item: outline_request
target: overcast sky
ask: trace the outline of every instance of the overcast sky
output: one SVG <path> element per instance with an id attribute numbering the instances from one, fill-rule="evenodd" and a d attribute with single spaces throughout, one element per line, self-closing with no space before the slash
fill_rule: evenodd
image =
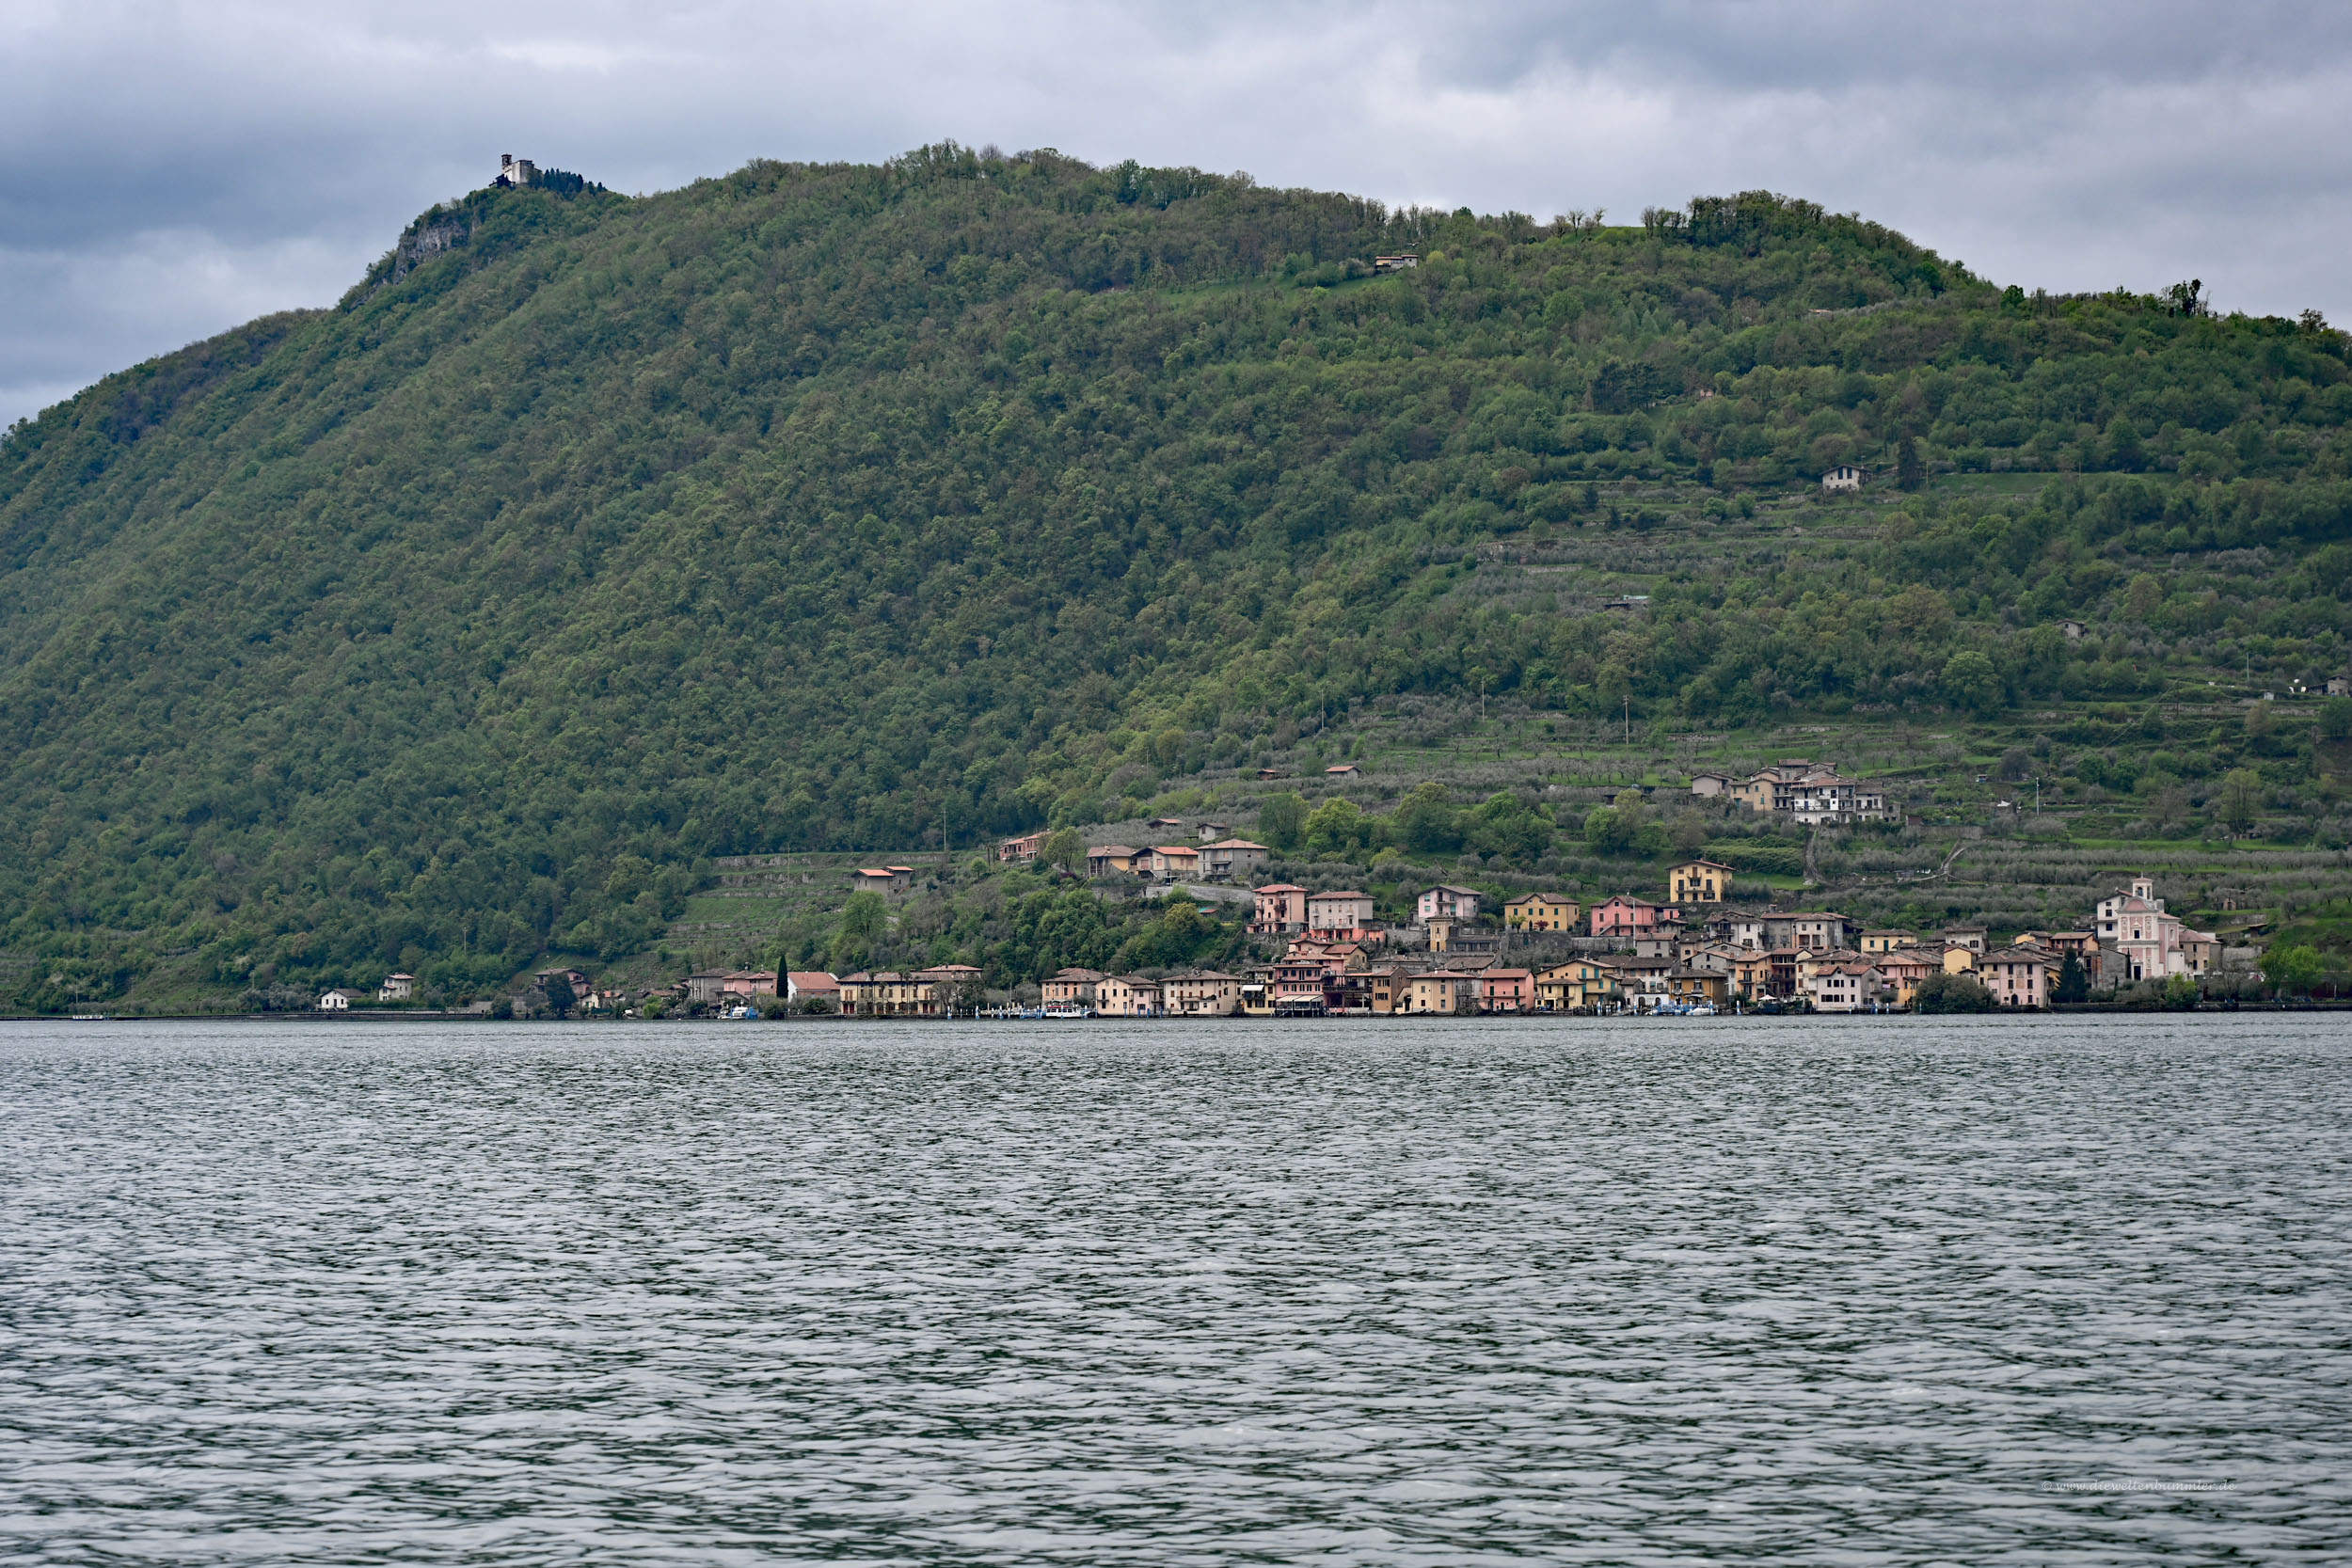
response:
<path id="1" fill-rule="evenodd" d="M 1184 5 L 918 0 L 898 5 L 398 0 L 0 0 L 0 422 L 38 410 L 103 374 L 275 309 L 331 303 L 419 210 L 477 185 L 504 150 L 638 192 L 727 171 L 755 157 L 874 160 L 939 138 L 1251 172 L 1261 182 L 1350 190 L 1392 201 L 1550 214 L 1599 206 L 1629 220 L 1643 206 L 1763 185 L 1882 220 L 1997 281 L 2071 291 L 2202 277 L 2224 309 L 2352 316 L 2352 3 L 1979 0 L 1929 7 L 1822 0 L 1457 1 L 1283 0 Z"/>

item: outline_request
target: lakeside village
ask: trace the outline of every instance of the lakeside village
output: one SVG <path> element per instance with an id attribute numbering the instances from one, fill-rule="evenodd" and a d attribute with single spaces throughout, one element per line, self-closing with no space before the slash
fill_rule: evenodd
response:
<path id="1" fill-rule="evenodd" d="M 1369 894 L 1278 882 L 1249 888 L 1250 934 L 1280 951 L 1270 962 L 1150 975 L 1066 967 L 1023 994 L 991 996 L 983 971 L 957 962 L 898 972 L 705 971 L 639 995 L 597 987 L 577 969 L 543 971 L 533 988 L 556 1011 L 627 1017 L 831 1015 L 852 1019 L 1012 1018 L 1052 1020 L 1343 1016 L 1706 1015 L 1736 1013 L 2035 1010 L 2151 980 L 2190 993 L 2225 966 L 2221 939 L 2185 926 L 2142 876 L 2099 900 L 2082 929 L 2018 931 L 1996 946 L 1983 927 L 1960 924 L 1931 932 L 1862 927 L 1838 911 L 1743 908 L 1735 896 L 1734 868 L 1701 857 L 1674 863 L 1658 901 L 1622 894 L 1592 904 L 1544 891 L 1496 902 L 1475 889 L 1438 883 L 1419 892 L 1410 923 L 1379 924 Z M 1200 844 L 1098 845 L 1085 850 L 1090 878 L 1138 880 L 1234 898 L 1272 851 L 1213 822 L 1198 829 Z M 1867 820 L 1884 814 L 1883 792 L 1809 764 L 1778 764 L 1744 779 L 1702 772 L 1690 789 L 1815 824 Z M 859 867 L 852 887 L 898 899 L 914 887 L 913 866 Z M 1050 835 L 1041 832 L 1002 841 L 994 856 L 1004 865 L 1038 861 Z M 416 996 L 416 977 L 394 973 L 374 992 L 376 1003 L 402 1004 Z M 366 1005 L 367 993 L 337 989 L 319 998 L 318 1009 L 334 1014 Z M 476 1003 L 467 1010 L 506 1016 L 541 1010 Z M 1549 962 L 1512 962 L 1513 951 L 1542 947 Z"/>

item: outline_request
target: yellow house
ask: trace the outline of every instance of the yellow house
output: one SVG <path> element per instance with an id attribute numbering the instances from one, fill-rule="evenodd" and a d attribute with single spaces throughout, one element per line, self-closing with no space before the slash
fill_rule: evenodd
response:
<path id="1" fill-rule="evenodd" d="M 1532 893 L 1505 902 L 1503 908 L 1505 927 L 1540 931 L 1570 932 L 1574 929 L 1581 912 L 1577 901 L 1553 894 Z"/>
<path id="2" fill-rule="evenodd" d="M 1943 967 L 1946 973 L 1955 974 L 1970 973 L 1976 969 L 1977 952 L 1969 947 L 1956 944 L 1947 944 L 1943 950 Z"/>
<path id="3" fill-rule="evenodd" d="M 1677 863 L 1670 869 L 1667 902 L 1673 904 L 1719 903 L 1729 897 L 1734 871 L 1730 867 L 1702 858 Z"/>
<path id="4" fill-rule="evenodd" d="M 1615 997 L 1619 989 L 1612 972 L 1593 960 L 1579 958 L 1548 968 L 1537 974 L 1535 988 L 1537 1010 L 1552 1012 L 1571 1012 L 1586 1010 Z"/>
<path id="5" fill-rule="evenodd" d="M 1860 951 L 1867 955 L 1878 955 L 1893 952 L 1915 945 L 1915 939 L 1911 932 L 1893 928 L 1873 928 L 1863 932 L 1860 939 Z"/>
<path id="6" fill-rule="evenodd" d="M 1720 971 L 1692 967 L 1675 970 L 1668 974 L 1669 993 L 1679 1003 L 1723 1005 L 1730 1000 L 1730 976 Z"/>

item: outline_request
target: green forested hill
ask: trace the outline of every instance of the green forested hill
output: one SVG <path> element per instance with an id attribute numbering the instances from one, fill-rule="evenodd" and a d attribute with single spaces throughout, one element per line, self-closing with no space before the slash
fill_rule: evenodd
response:
<path id="1" fill-rule="evenodd" d="M 118 987 L 162 954 L 192 952 L 219 985 L 393 963 L 449 978 L 498 976 L 542 951 L 634 952 L 675 914 L 704 856 L 751 850 L 971 844 L 998 832 L 1119 815 L 1172 774 L 1246 760 L 1271 735 L 1387 693 L 1532 690 L 1556 710 L 1732 721 L 1769 711 L 1891 712 L 2147 697 L 2247 657 L 2313 679 L 2342 672 L 2352 567 L 2352 385 L 2344 337 L 2318 323 L 2205 315 L 2188 296 L 2054 299 L 1997 289 L 1878 227 L 1760 194 L 1648 215 L 1640 227 L 1411 212 L 1184 170 L 1091 167 L 1047 152 L 988 160 L 945 146 L 878 166 L 761 165 L 657 198 L 499 190 L 427 214 L 337 309 L 278 316 L 107 379 L 0 443 L 0 921 L 29 1006 Z M 1888 486 L 1944 472 L 2046 473 L 1995 499 L 1907 499 L 1851 549 L 1661 552 L 1662 542 L 1728 529 L 1848 460 Z M 1496 545 L 1539 551 L 1571 539 L 1619 542 L 1653 601 L 1644 618 L 1482 590 L 1476 565 Z M 1402 248 L 1426 257 L 1404 275 L 1370 277 L 1370 258 Z"/>

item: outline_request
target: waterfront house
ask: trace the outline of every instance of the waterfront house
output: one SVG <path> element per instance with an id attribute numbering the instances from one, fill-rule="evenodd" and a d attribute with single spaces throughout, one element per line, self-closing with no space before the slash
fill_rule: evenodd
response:
<path id="1" fill-rule="evenodd" d="M 1677 905 L 1719 903 L 1728 898 L 1734 871 L 1730 866 L 1704 859 L 1693 859 L 1673 864 L 1669 873 L 1669 901 Z"/>
<path id="2" fill-rule="evenodd" d="M 1686 965 L 1669 972 L 1667 977 L 1668 994 L 1676 1003 L 1687 1006 L 1724 1006 L 1729 1003 L 1731 983 L 1727 974 L 1710 967 Z"/>
<path id="3" fill-rule="evenodd" d="M 1725 970 L 1734 997 L 1749 1001 L 1758 1001 L 1772 993 L 1771 988 L 1772 962 L 1770 954 L 1758 948 L 1737 948 Z"/>
<path id="4" fill-rule="evenodd" d="M 414 999 L 417 977 L 405 973 L 395 973 L 386 976 L 378 988 L 376 1000 L 381 1003 L 407 1002 Z"/>
<path id="5" fill-rule="evenodd" d="M 1555 894 L 1531 893 L 1504 902 L 1503 909 L 1505 928 L 1565 933 L 1573 930 L 1580 917 L 1581 908 L 1577 901 Z"/>
<path id="6" fill-rule="evenodd" d="M 778 989 L 778 975 L 775 972 L 755 971 L 736 971 L 727 973 L 722 986 L 722 994 L 751 1000 L 763 996 L 775 996 Z M 582 982 L 574 981 L 576 994 L 582 987 Z"/>
<path id="7" fill-rule="evenodd" d="M 2006 1008 L 2042 1008 L 2048 1005 L 2049 978 L 2061 961 L 2048 952 L 2038 948 L 2010 947 L 1985 954 L 1978 965 L 1978 974 L 1999 1006 Z"/>
<path id="8" fill-rule="evenodd" d="M 1480 982 L 1477 975 L 1452 971 L 1433 971 L 1411 975 L 1403 989 L 1403 1005 L 1396 1009 L 1399 1013 L 1468 1015 L 1476 1009 Z"/>
<path id="9" fill-rule="evenodd" d="M 1383 1017 L 1403 1010 L 1407 981 L 1420 971 L 1404 965 L 1392 964 L 1374 967 L 1363 973 L 1364 999 L 1372 1013 Z"/>
<path id="10" fill-rule="evenodd" d="M 1804 994 L 1818 1012 L 1856 1012 L 1874 1009 L 1881 1003 L 1883 987 L 1879 970 L 1867 962 L 1851 961 L 1821 964 L 1804 979 Z"/>
<path id="11" fill-rule="evenodd" d="M 1161 983 L 1162 1004 L 1168 1017 L 1232 1017 L 1241 1010 L 1242 977 L 1219 972 L 1201 971 L 1170 975 Z"/>
<path id="12" fill-rule="evenodd" d="M 783 994 L 790 1002 L 818 1001 L 837 1004 L 840 1000 L 840 981 L 831 972 L 787 972 L 783 978 Z"/>
<path id="13" fill-rule="evenodd" d="M 982 972 L 971 965 L 942 964 L 913 972 L 864 971 L 841 978 L 836 985 L 843 1013 L 851 1017 L 950 1018 L 958 1007 L 970 1008 L 975 1003 Z"/>
<path id="14" fill-rule="evenodd" d="M 1453 885 L 1439 885 L 1423 891 L 1418 897 L 1416 906 L 1417 919 L 1423 924 L 1438 917 L 1469 922 L 1477 918 L 1484 895 L 1478 891 Z"/>
<path id="15" fill-rule="evenodd" d="M 1536 1007 L 1546 1012 L 1580 1012 L 1595 1010 L 1614 998 L 1618 991 L 1613 973 L 1594 959 L 1579 958 L 1543 970 L 1535 978 Z"/>
<path id="16" fill-rule="evenodd" d="M 1093 1008 L 1096 1004 L 1098 988 L 1108 976 L 1102 972 L 1081 967 L 1064 967 L 1041 985 L 1041 994 L 1043 1006 L 1060 1009 Z"/>
<path id="17" fill-rule="evenodd" d="M 323 1012 L 337 1012 L 347 1011 L 358 1002 L 363 1000 L 362 993 L 353 990 L 337 988 L 325 991 L 317 1001 L 316 1009 Z"/>
<path id="18" fill-rule="evenodd" d="M 1295 884 L 1270 884 L 1254 889 L 1254 918 L 1250 929 L 1255 934 L 1276 934 L 1305 929 L 1307 926 L 1307 890 Z"/>
<path id="19" fill-rule="evenodd" d="M 706 1006 L 716 1002 L 724 990 L 730 971 L 704 971 L 690 974 L 685 982 L 685 1000 L 691 1006 Z"/>
<path id="20" fill-rule="evenodd" d="M 1095 1012 L 1101 1017 L 1152 1018 L 1161 1016 L 1164 1009 L 1161 983 L 1143 976 L 1131 974 L 1105 978 L 1097 985 Z"/>
<path id="21" fill-rule="evenodd" d="M 1496 966 L 1478 972 L 1480 1011 L 1490 1014 L 1518 1014 L 1533 1011 L 1535 1006 L 1534 980 L 1532 972 L 1526 969 Z"/>

